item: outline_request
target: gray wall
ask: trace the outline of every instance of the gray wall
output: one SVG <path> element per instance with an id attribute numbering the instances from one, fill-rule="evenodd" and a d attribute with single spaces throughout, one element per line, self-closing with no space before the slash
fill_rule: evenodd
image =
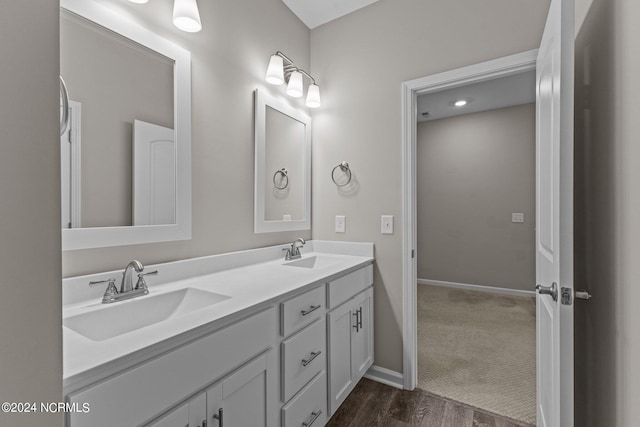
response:
<path id="1" fill-rule="evenodd" d="M 297 237 L 310 238 L 311 232 L 265 233 L 257 235 L 253 233 L 254 137 L 254 89 L 263 90 L 305 109 L 304 100 L 291 102 L 284 92 L 284 88 L 267 85 L 264 78 L 270 55 L 280 49 L 304 69 L 309 69 L 309 31 L 280 0 L 247 0 L 240 2 L 232 0 L 198 1 L 203 27 L 200 33 L 189 34 L 176 29 L 171 22 L 172 0 L 154 1 L 141 5 L 115 0 L 101 0 L 103 4 L 121 10 L 135 20 L 190 51 L 192 55 L 192 125 L 193 239 L 185 241 L 63 252 L 63 273 L 65 277 L 88 273 L 122 268 L 132 258 L 148 264 L 265 246 L 292 241 Z"/>
<path id="2" fill-rule="evenodd" d="M 0 283 L 0 401 L 19 402 L 58 402 L 62 400 L 62 374 L 60 184 L 58 94 L 58 4 L 48 0 L 37 0 L 28 2 L 3 2 L 0 18 L 0 49 L 3 59 L 0 63 L 0 125 L 2 136 L 0 151 Z M 26 414 L 0 414 L 0 424 L 4 427 L 40 425 L 53 426 L 62 425 L 62 415 Z"/>
<path id="3" fill-rule="evenodd" d="M 485 0 L 481 2 L 462 0 L 381 0 L 376 3 L 313 30 L 311 36 L 312 74 L 322 86 L 323 106 L 313 114 L 313 238 L 373 242 L 376 250 L 375 287 L 375 364 L 402 373 L 402 282 L 401 259 L 402 249 L 401 82 L 536 48 L 539 44 L 548 8 L 548 1 Z M 358 185 L 349 192 L 339 192 L 329 177 L 332 168 L 343 160 L 349 161 Z M 395 235 L 380 235 L 380 217 L 383 213 L 395 216 Z M 346 234 L 334 234 L 334 216 L 346 214 Z"/>
<path id="4" fill-rule="evenodd" d="M 137 119 L 173 129 L 173 61 L 72 13 L 64 11 L 61 15 L 60 26 L 60 73 L 64 78 L 72 100 L 80 102 L 82 106 L 81 127 L 82 227 L 128 226 L 132 225 L 132 167 L 133 121 Z"/>
<path id="5" fill-rule="evenodd" d="M 418 278 L 532 291 L 535 284 L 535 103 L 419 123 L 417 130 L 417 178 Z M 524 213 L 525 223 L 511 223 L 512 212 Z"/>
<path id="6" fill-rule="evenodd" d="M 579 0 L 577 4 L 576 70 L 575 175 L 575 278 L 576 288 L 586 288 L 593 296 L 592 301 L 576 303 L 576 426 L 598 427 L 603 426 L 633 427 L 640 419 L 640 334 L 638 330 L 640 315 L 637 305 L 640 300 L 640 194 L 640 145 L 638 141 L 640 109 L 637 98 L 640 93 L 640 59 L 638 55 L 640 4 L 637 0 Z"/>

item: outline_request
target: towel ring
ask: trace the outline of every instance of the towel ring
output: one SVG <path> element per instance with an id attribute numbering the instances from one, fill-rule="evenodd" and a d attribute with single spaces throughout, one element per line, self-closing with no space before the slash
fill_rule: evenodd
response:
<path id="1" fill-rule="evenodd" d="M 61 105 L 63 112 L 60 121 L 60 135 L 63 135 L 67 129 L 69 124 L 69 97 L 66 85 L 62 77 L 63 76 L 59 76 L 60 88 L 60 96 L 62 105 Z"/>
<path id="2" fill-rule="evenodd" d="M 350 169 L 349 164 L 345 161 L 342 162 L 334 167 L 331 173 L 331 177 L 333 182 L 339 187 L 343 187 L 347 185 L 351 182 L 352 177 L 352 173 Z M 335 178 L 335 172 L 339 167 L 342 172 L 348 174 L 348 178 L 346 182 L 342 184 L 338 184 L 338 183 Z"/>
<path id="3" fill-rule="evenodd" d="M 289 183 L 288 172 L 285 167 L 281 169 L 276 171 L 273 176 L 273 183 L 276 189 L 281 190 L 283 190 L 287 188 Z M 278 175 L 282 175 L 281 176 L 280 182 L 285 181 L 283 186 L 279 186 L 276 181 L 276 179 Z"/>

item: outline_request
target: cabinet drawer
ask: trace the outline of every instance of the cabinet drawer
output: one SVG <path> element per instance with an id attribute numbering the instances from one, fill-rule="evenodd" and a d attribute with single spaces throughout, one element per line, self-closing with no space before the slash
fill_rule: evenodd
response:
<path id="1" fill-rule="evenodd" d="M 112 377 L 89 388 L 69 396 L 69 402 L 81 405 L 85 402 L 90 404 L 91 411 L 87 413 L 68 413 L 67 425 L 74 427 L 129 426 L 139 425 L 182 400 L 261 352 L 272 346 L 277 334 L 277 320 L 275 308 L 271 308 L 247 318 L 123 373 Z"/>
<path id="2" fill-rule="evenodd" d="M 325 302 L 326 298 L 324 285 L 319 287 L 282 303 L 281 304 L 281 332 L 282 336 L 287 336 L 318 319 L 324 317 L 325 311 Z"/>
<path id="3" fill-rule="evenodd" d="M 324 318 L 315 323 L 282 342 L 282 392 L 283 402 L 287 401 L 295 394 L 310 380 L 319 372 L 326 369 L 326 325 Z"/>
<path id="4" fill-rule="evenodd" d="M 282 409 L 282 423 L 283 427 L 320 427 L 325 425 L 327 420 L 327 413 L 326 406 L 327 402 L 326 385 L 326 371 L 319 374 L 297 395 L 286 405 Z"/>
<path id="5" fill-rule="evenodd" d="M 333 281 L 328 284 L 328 293 L 329 309 L 333 309 L 373 284 L 373 265 L 369 265 L 365 267 L 348 274 Z"/>

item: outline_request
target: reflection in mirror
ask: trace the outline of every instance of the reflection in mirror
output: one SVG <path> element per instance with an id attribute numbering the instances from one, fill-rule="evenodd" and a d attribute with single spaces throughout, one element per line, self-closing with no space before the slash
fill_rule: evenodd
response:
<path id="1" fill-rule="evenodd" d="M 62 221 L 64 250 L 101 247 L 186 239 L 191 237 L 191 143 L 190 56 L 189 52 L 123 16 L 92 0 L 61 0 L 60 27 L 60 70 L 69 91 L 70 103 L 70 126 L 61 138 Z"/>
<path id="2" fill-rule="evenodd" d="M 278 231 L 305 230 L 310 228 L 310 140 L 311 124 L 309 116 L 278 99 L 256 90 L 256 140 L 255 233 Z"/>
<path id="3" fill-rule="evenodd" d="M 265 174 L 264 178 L 265 188 L 265 204 L 264 221 L 287 221 L 304 219 L 303 193 L 304 189 L 303 169 L 304 145 L 305 124 L 269 106 L 266 106 L 265 116 Z"/>
<path id="4" fill-rule="evenodd" d="M 62 145 L 68 144 L 70 136 L 72 143 L 82 147 L 79 162 L 73 162 L 65 155 L 62 161 L 63 170 L 71 176 L 80 177 L 79 194 L 64 189 L 71 199 L 63 201 L 63 205 L 77 205 L 80 211 L 70 211 L 66 226 L 93 227 L 105 227 L 175 223 L 174 206 L 169 213 L 159 212 L 155 223 L 151 218 L 155 212 L 149 212 L 148 205 L 142 222 L 134 221 L 140 195 L 132 193 L 134 177 L 137 179 L 136 188 L 142 191 L 148 202 L 156 179 L 166 184 L 166 175 L 175 177 L 175 156 L 168 151 L 173 151 L 173 142 L 170 148 L 162 150 L 164 165 L 149 164 L 153 159 L 132 158 L 134 153 L 152 154 L 158 145 L 145 133 L 133 133 L 133 125 L 136 120 L 169 130 L 171 140 L 173 140 L 173 75 L 174 61 L 148 48 L 70 12 L 62 10 L 60 24 L 60 68 L 72 99 L 71 113 L 77 126 L 76 130 L 70 129 L 71 135 L 64 135 Z M 146 163 L 150 168 L 136 168 L 140 163 Z M 169 191 L 174 193 L 175 183 L 170 183 Z M 62 183 L 71 189 L 72 182 Z M 81 167 L 75 172 L 72 166 Z M 152 166 L 163 166 L 159 170 Z M 140 145 L 148 146 L 138 150 Z"/>

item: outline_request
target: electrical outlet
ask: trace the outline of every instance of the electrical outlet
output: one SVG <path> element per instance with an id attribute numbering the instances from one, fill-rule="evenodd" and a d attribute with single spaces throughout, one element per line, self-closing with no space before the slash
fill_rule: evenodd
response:
<path id="1" fill-rule="evenodd" d="M 512 213 L 512 223 L 524 223 L 524 213 Z"/>
<path id="2" fill-rule="evenodd" d="M 335 232 L 338 233 L 345 233 L 346 227 L 346 217 L 343 215 L 336 215 L 335 220 Z"/>
<path id="3" fill-rule="evenodd" d="M 381 218 L 381 234 L 393 234 L 393 215 L 382 215 Z"/>

